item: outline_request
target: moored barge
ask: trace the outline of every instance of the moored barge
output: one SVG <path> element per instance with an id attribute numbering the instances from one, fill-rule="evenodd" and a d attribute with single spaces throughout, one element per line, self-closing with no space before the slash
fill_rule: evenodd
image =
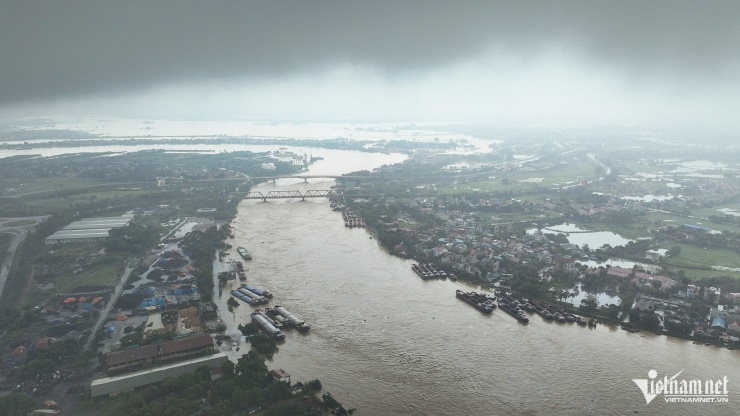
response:
<path id="1" fill-rule="evenodd" d="M 517 300 L 507 301 L 507 299 L 498 298 L 498 304 L 501 309 L 512 316 L 519 321 L 523 323 L 528 323 L 529 320 L 525 313 L 520 309 Z"/>
<path id="2" fill-rule="evenodd" d="M 456 290 L 456 297 L 464 301 L 483 313 L 491 313 L 495 307 L 495 303 L 493 303 L 493 299 L 481 294 L 475 292 L 471 292 L 467 293 L 461 290 Z"/>
<path id="3" fill-rule="evenodd" d="M 278 329 L 273 325 L 263 316 L 259 313 L 254 312 L 250 315 L 252 319 L 262 331 L 274 338 L 280 340 L 285 338 L 285 335 Z"/>

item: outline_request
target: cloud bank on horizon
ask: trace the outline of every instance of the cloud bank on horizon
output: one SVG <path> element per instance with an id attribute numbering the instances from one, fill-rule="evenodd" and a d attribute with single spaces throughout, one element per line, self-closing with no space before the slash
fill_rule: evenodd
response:
<path id="1" fill-rule="evenodd" d="M 480 1 L 322 1 L 117 2 L 79 1 L 17 1 L 0 4 L 0 112 L 16 115 L 38 115 L 42 113 L 90 113 L 138 117 L 163 117 L 389 121 L 408 120 L 471 121 L 497 123 L 606 124 L 734 123 L 740 106 L 740 2 L 734 1 Z"/>

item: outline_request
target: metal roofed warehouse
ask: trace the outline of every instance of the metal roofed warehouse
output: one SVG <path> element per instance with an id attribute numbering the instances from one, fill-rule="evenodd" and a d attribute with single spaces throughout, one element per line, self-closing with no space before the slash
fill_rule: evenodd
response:
<path id="1" fill-rule="evenodd" d="M 76 221 L 66 226 L 45 239 L 45 244 L 69 243 L 74 242 L 92 242 L 105 240 L 109 235 L 109 231 L 114 228 L 119 228 L 128 224 L 133 218 L 133 214 L 126 214 L 119 217 L 109 217 L 87 218 Z"/>
<path id="2" fill-rule="evenodd" d="M 192 372 L 199 367 L 206 366 L 210 368 L 220 368 L 228 359 L 228 355 L 222 352 L 216 354 L 192 359 L 185 361 L 145 370 L 119 376 L 109 377 L 93 380 L 91 384 L 91 396 L 96 397 L 106 395 L 114 395 L 118 393 L 132 390 L 136 388 L 159 382 L 169 377 L 178 377 L 184 374 Z"/>

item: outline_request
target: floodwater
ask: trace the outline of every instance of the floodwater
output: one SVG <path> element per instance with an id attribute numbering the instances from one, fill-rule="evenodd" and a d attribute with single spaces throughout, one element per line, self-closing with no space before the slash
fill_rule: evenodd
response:
<path id="1" fill-rule="evenodd" d="M 590 267 L 599 267 L 616 266 L 624 268 L 632 269 L 636 265 L 640 268 L 646 271 L 653 273 L 657 272 L 659 270 L 659 266 L 630 260 L 617 258 L 613 258 L 608 260 L 604 262 L 598 262 L 593 260 L 583 261 L 578 260 L 582 264 L 586 265 Z"/>
<path id="2" fill-rule="evenodd" d="M 542 230 L 544 234 L 550 233 L 552 234 L 561 233 L 566 234 L 569 243 L 577 245 L 582 248 L 585 243 L 592 249 L 600 248 L 604 245 L 608 244 L 613 247 L 626 245 L 630 240 L 612 232 L 604 231 L 590 231 L 582 229 L 572 224 L 565 223 L 560 225 L 552 226 Z M 527 233 L 533 233 L 538 230 L 535 228 L 527 230 Z"/>
<path id="3" fill-rule="evenodd" d="M 244 245 L 255 259 L 245 263 L 249 283 L 275 293 L 271 306 L 281 305 L 305 319 L 312 329 L 305 334 L 285 329 L 286 337 L 267 367 L 285 369 L 296 380 L 320 379 L 325 389 L 346 406 L 359 408 L 358 415 L 515 415 L 730 414 L 740 399 L 739 351 L 699 345 L 687 341 L 645 333 L 633 333 L 601 325 L 594 329 L 545 321 L 535 314 L 525 326 L 498 309 L 487 317 L 454 297 L 457 288 L 472 289 L 457 281 L 423 281 L 411 271 L 412 261 L 396 258 L 384 252 L 366 230 L 345 228 L 339 213 L 332 212 L 326 199 L 314 199 L 303 202 L 294 200 L 242 201 L 234 225 L 237 238 L 227 241 L 235 248 Z M 688 404 L 666 403 L 662 396 L 648 404 L 632 379 L 646 379 L 649 371 L 655 369 L 660 377 L 678 374 L 688 379 L 719 379 L 728 376 L 730 389 L 729 404 L 704 403 Z M 337 174 L 391 162 L 379 154 L 374 162 L 365 159 L 366 155 L 349 152 L 338 159 L 328 157 L 311 168 L 310 173 Z M 287 179 L 259 185 L 253 191 L 327 189 L 335 182 L 319 179 L 304 181 Z M 224 307 L 230 291 L 239 282 L 230 282 L 217 300 L 230 333 L 239 323 L 248 323 L 252 307 L 242 303 L 232 315 Z M 591 247 L 601 245 L 589 240 Z"/>

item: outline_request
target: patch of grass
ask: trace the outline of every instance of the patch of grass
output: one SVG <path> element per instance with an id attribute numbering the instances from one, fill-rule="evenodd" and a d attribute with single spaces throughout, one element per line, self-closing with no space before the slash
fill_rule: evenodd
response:
<path id="1" fill-rule="evenodd" d="M 76 286 L 87 285 L 110 285 L 114 286 L 119 280 L 126 266 L 123 261 L 124 257 L 113 255 L 106 255 L 95 261 L 98 263 L 84 268 L 86 270 L 76 273 L 66 273 L 57 275 L 53 280 L 55 284 L 55 291 L 59 293 L 67 293 Z"/>
<path id="2" fill-rule="evenodd" d="M 491 213 L 483 212 L 478 214 L 483 218 L 485 218 L 493 224 L 502 224 L 526 221 L 542 221 L 548 218 L 554 218 L 558 215 L 550 213 L 549 216 L 547 212 L 537 213 L 499 213 L 495 212 Z"/>
<path id="3" fill-rule="evenodd" d="M 704 221 L 665 213 L 655 212 L 646 215 L 645 218 L 650 223 L 653 228 L 657 228 L 663 225 L 672 225 L 679 226 L 686 223 L 693 224 L 701 223 L 701 225 L 719 231 L 725 231 L 740 232 L 740 226 L 729 224 L 714 223 L 709 221 Z M 657 225 L 651 224 L 657 221 L 663 222 L 663 224 Z"/>
<path id="4" fill-rule="evenodd" d="M 50 245 L 47 253 L 56 256 L 83 256 L 92 255 L 97 253 L 104 248 L 104 242 L 100 241 L 99 242 L 83 243 L 74 243 Z"/>
<path id="5" fill-rule="evenodd" d="M 693 269 L 683 268 L 686 276 L 695 281 L 713 277 L 726 276 L 730 276 L 734 278 L 740 278 L 740 272 L 733 272 L 713 270 L 697 269 Z"/>
<path id="6" fill-rule="evenodd" d="M 462 192 L 528 192 L 549 189 L 556 186 L 576 183 L 582 179 L 592 180 L 596 175 L 595 170 L 597 165 L 590 160 L 577 160 L 570 163 L 559 164 L 551 169 L 527 172 L 519 172 L 509 175 L 502 175 L 493 179 L 481 181 L 459 183 L 455 185 L 440 187 L 438 189 L 442 195 L 453 194 L 458 194 Z M 531 178 L 544 178 L 540 183 L 522 182 Z"/>
<path id="7" fill-rule="evenodd" d="M 681 247 L 680 255 L 666 259 L 665 263 L 670 266 L 676 268 L 690 267 L 703 268 L 710 268 L 711 266 L 740 267 L 740 257 L 735 251 L 724 249 L 706 249 L 692 245 L 671 242 L 666 245 L 672 246 L 675 245 Z M 714 275 L 722 275 L 730 272 L 714 271 Z"/>
<path id="8" fill-rule="evenodd" d="M 46 177 L 44 178 L 24 178 L 22 181 L 14 178 L 0 180 L 0 188 L 6 187 L 13 190 L 7 192 L 7 196 L 38 192 L 67 190 L 82 186 L 98 185 L 103 183 L 91 178 L 77 177 L 72 178 L 68 177 L 59 178 L 53 177 Z"/>

